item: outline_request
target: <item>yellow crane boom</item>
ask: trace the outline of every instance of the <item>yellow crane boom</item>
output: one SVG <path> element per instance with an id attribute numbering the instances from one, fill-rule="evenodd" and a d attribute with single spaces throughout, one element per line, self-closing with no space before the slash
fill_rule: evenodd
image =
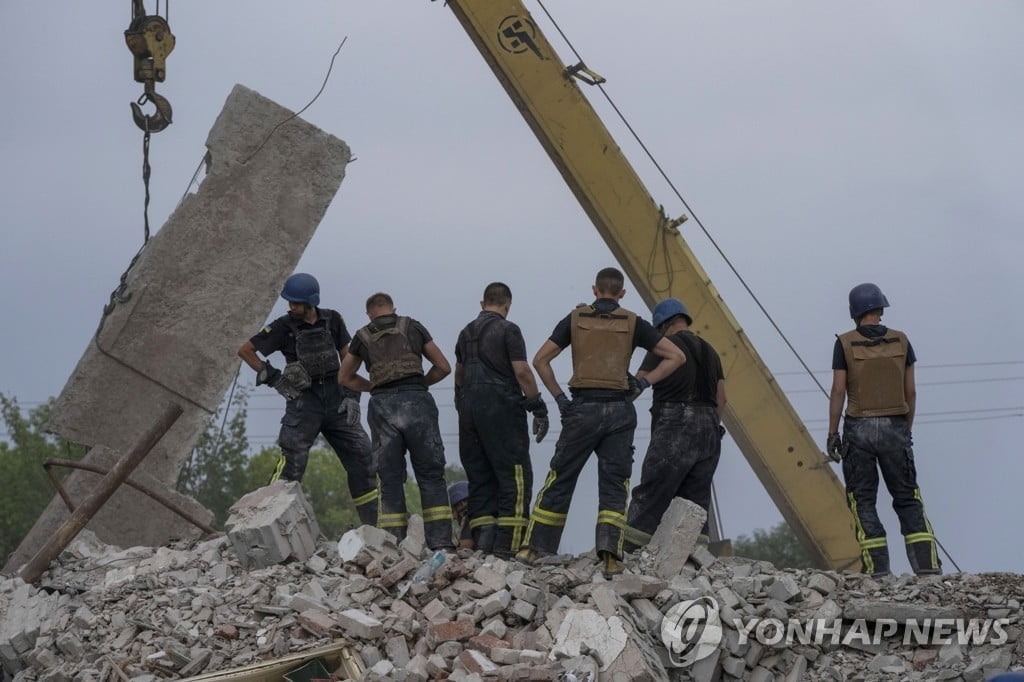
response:
<path id="1" fill-rule="evenodd" d="M 576 82 L 597 77 L 579 64 L 567 69 L 520 0 L 447 0 L 450 7 L 527 122 L 648 306 L 669 296 L 683 299 L 698 322 L 694 330 L 712 343 L 721 356 L 729 386 L 729 403 L 723 419 L 730 433 L 788 523 L 819 567 L 838 569 L 854 567 L 859 560 L 859 548 L 841 484 L 779 386 L 676 228 L 681 220 L 669 220 L 647 190 Z"/>

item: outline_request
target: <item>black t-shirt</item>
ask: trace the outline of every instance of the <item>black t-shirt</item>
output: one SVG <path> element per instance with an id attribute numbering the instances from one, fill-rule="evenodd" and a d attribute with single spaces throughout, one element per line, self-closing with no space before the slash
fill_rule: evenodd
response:
<path id="1" fill-rule="evenodd" d="M 834 370 L 848 370 L 845 354 L 841 341 L 837 338 L 834 345 L 832 368 Z M 857 331 L 863 336 L 867 338 L 879 338 L 885 335 L 889 329 L 883 325 L 862 325 L 857 327 Z M 911 366 L 916 363 L 916 355 L 908 338 L 907 346 L 906 366 Z"/>
<path id="2" fill-rule="evenodd" d="M 633 348 L 640 347 L 651 351 L 657 344 L 661 336 L 651 324 L 638 316 L 636 322 L 633 340 Z M 549 339 L 563 349 L 571 345 L 571 312 L 557 324 Z M 613 299 L 599 298 L 592 305 L 600 312 L 612 312 L 620 307 L 617 301 Z"/>
<path id="3" fill-rule="evenodd" d="M 687 361 L 667 377 L 653 386 L 653 402 L 679 402 L 704 406 L 717 406 L 717 382 L 724 379 L 724 374 L 719 356 L 712 346 L 702 338 L 687 330 L 678 332 L 667 337 L 684 352 Z M 647 352 L 639 371 L 650 372 L 660 363 L 661 358 L 653 353 Z"/>
<path id="4" fill-rule="evenodd" d="M 316 307 L 318 320 L 311 325 L 303 321 L 293 321 L 287 313 L 271 322 L 249 340 L 265 358 L 277 351 L 281 351 L 287 362 L 297 362 L 293 324 L 299 331 L 320 327 L 329 324 L 329 330 L 339 351 L 350 343 L 351 339 L 341 314 L 334 310 Z"/>
<path id="5" fill-rule="evenodd" d="M 415 319 L 410 318 L 408 329 L 408 338 L 412 352 L 422 357 L 425 344 L 432 341 L 432 337 L 425 327 Z M 358 334 L 350 341 L 349 352 L 360 358 L 364 363 L 369 372 L 372 363 L 366 346 Z M 386 388 L 392 388 L 409 385 L 426 387 L 426 382 L 424 376 L 414 376 L 397 380 L 377 387 L 377 389 Z M 371 323 L 378 329 L 392 327 L 397 324 L 397 313 L 376 317 Z"/>
<path id="6" fill-rule="evenodd" d="M 519 327 L 493 311 L 481 311 L 477 319 L 460 332 L 455 349 L 456 360 L 461 363 L 466 362 L 467 348 L 469 341 L 470 327 L 481 323 L 487 325 L 483 332 L 479 335 L 477 352 L 480 362 L 491 372 L 516 384 L 516 380 L 512 362 L 526 361 L 525 341 Z"/>

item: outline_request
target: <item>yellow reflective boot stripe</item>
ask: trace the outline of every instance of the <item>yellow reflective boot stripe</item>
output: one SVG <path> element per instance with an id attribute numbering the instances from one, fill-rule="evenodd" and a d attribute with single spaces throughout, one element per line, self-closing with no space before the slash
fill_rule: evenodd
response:
<path id="1" fill-rule="evenodd" d="M 469 525 L 471 529 L 473 529 L 489 525 L 494 525 L 498 523 L 498 517 L 491 515 L 487 515 L 471 519 Z"/>
<path id="2" fill-rule="evenodd" d="M 621 532 L 620 531 L 616 547 L 617 555 L 622 558 L 623 555 L 624 544 L 626 536 L 626 532 L 629 528 L 627 523 L 625 514 L 623 513 L 622 516 L 623 525 L 619 527 Z M 624 487 L 625 491 L 623 512 L 627 510 L 626 503 L 629 499 L 630 487 L 630 481 L 627 477 L 624 481 Z"/>
<path id="3" fill-rule="evenodd" d="M 925 512 L 925 508 L 919 487 L 914 490 L 914 496 L 921 504 L 921 511 L 927 532 L 933 535 L 932 539 L 934 540 L 934 531 L 932 526 L 929 521 Z M 933 542 L 931 549 L 931 568 L 938 570 L 940 565 L 937 553 L 937 542 Z"/>
<path id="4" fill-rule="evenodd" d="M 379 495 L 378 491 L 374 489 L 360 496 L 353 499 L 354 506 L 361 506 L 371 502 L 377 499 Z"/>
<path id="5" fill-rule="evenodd" d="M 517 464 L 513 466 L 514 479 L 516 494 L 514 508 L 514 513 L 518 520 L 523 518 L 525 511 L 525 498 L 523 468 L 522 465 Z M 512 537 L 510 543 L 510 547 L 512 551 L 517 551 L 521 545 L 522 539 L 522 528 L 520 524 L 504 524 L 507 525 L 513 525 Z M 523 519 L 524 523 L 521 525 L 525 525 L 525 519 Z M 501 518 L 498 523 L 501 524 Z"/>
<path id="6" fill-rule="evenodd" d="M 423 518 L 424 522 L 428 522 L 446 520 L 452 520 L 453 518 L 450 506 L 444 505 L 446 506 L 437 506 L 423 509 Z"/>
<path id="7" fill-rule="evenodd" d="M 268 484 L 273 482 L 279 479 L 281 475 L 286 464 L 286 458 L 282 454 L 278 459 L 277 463 L 274 469 L 268 482 Z"/>
<path id="8" fill-rule="evenodd" d="M 378 516 L 378 527 L 383 528 L 407 526 L 407 513 L 391 513 L 393 514 L 380 513 Z"/>
<path id="9" fill-rule="evenodd" d="M 857 504 L 853 494 L 847 493 L 848 503 L 855 520 L 856 535 L 857 539 L 861 546 L 861 555 L 865 570 L 869 574 L 874 573 L 875 566 L 873 558 L 868 550 L 862 545 L 866 539 L 866 535 L 857 512 Z"/>
<path id="10" fill-rule="evenodd" d="M 532 511 L 525 538 L 523 542 L 524 545 L 529 545 L 535 523 L 539 521 L 538 515 L 538 511 L 543 511 L 539 506 L 543 500 L 545 494 L 549 488 L 557 478 L 556 470 L 550 469 L 546 477 L 545 482 L 538 494 Z M 564 525 L 564 519 L 561 523 L 546 523 L 545 525 Z"/>
<path id="11" fill-rule="evenodd" d="M 922 542 L 932 542 L 935 538 L 931 533 L 923 532 L 918 533 L 913 533 L 904 536 L 905 543 L 910 544 Z"/>
<path id="12" fill-rule="evenodd" d="M 531 519 L 531 523 L 536 522 L 551 526 L 564 526 L 567 518 L 567 514 L 561 514 L 547 511 L 536 506 L 535 505 Z"/>
<path id="13" fill-rule="evenodd" d="M 624 530 L 628 528 L 625 515 L 618 512 L 606 510 L 599 511 L 597 519 L 599 523 L 606 523 Z"/>
<path id="14" fill-rule="evenodd" d="M 887 539 L 884 537 L 863 540 L 859 544 L 862 549 L 873 549 L 887 546 Z"/>

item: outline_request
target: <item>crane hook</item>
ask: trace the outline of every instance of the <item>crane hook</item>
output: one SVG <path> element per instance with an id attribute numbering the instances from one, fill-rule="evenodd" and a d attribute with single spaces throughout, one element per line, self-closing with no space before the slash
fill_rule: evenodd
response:
<path id="1" fill-rule="evenodd" d="M 130 103 L 133 118 L 137 126 L 145 132 L 153 133 L 162 131 L 172 123 L 172 108 L 170 102 L 164 97 L 156 93 L 151 84 L 146 84 L 146 92 L 135 102 Z M 142 106 L 151 102 L 155 107 L 154 113 L 147 115 L 143 113 Z"/>
<path id="2" fill-rule="evenodd" d="M 166 73 L 166 58 L 173 50 L 176 42 L 166 18 L 156 15 L 146 15 L 142 0 L 133 0 L 133 17 L 129 27 L 125 32 L 126 43 L 134 58 L 134 77 L 136 81 L 144 84 L 144 94 L 131 105 L 134 120 L 140 129 L 147 132 L 158 132 L 169 126 L 172 120 L 172 110 L 168 100 L 155 92 L 155 83 L 164 81 Z M 151 102 L 156 106 L 156 112 L 148 116 L 142 113 L 141 106 Z"/>

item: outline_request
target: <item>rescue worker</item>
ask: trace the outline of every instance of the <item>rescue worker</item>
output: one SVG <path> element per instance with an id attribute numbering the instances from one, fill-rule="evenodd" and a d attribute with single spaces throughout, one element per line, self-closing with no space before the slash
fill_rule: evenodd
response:
<path id="1" fill-rule="evenodd" d="M 509 286 L 495 281 L 485 288 L 479 315 L 460 332 L 456 347 L 455 389 L 459 421 L 460 460 L 468 478 L 470 523 L 474 548 L 510 558 L 519 548 L 526 529 L 533 479 L 526 412 L 533 413 L 533 432 L 539 443 L 548 430 L 548 412 L 527 361 L 524 339 L 518 326 L 507 319 L 512 300 Z"/>
<path id="2" fill-rule="evenodd" d="M 307 465 L 309 451 L 318 435 L 322 433 L 345 468 L 349 487 L 361 523 L 371 525 L 377 522 L 377 488 L 371 469 L 371 450 L 369 438 L 360 422 L 360 393 L 338 386 L 339 355 L 345 357 L 351 339 L 342 316 L 337 311 L 319 307 L 320 287 L 314 276 L 304 273 L 295 273 L 286 280 L 280 296 L 288 302 L 289 312 L 273 321 L 239 348 L 238 356 L 257 373 L 257 385 L 267 385 L 277 390 L 287 400 L 278 440 L 282 454 L 271 481 L 279 479 L 301 481 Z M 283 372 L 260 358 L 257 352 L 266 357 L 278 351 L 283 354 L 287 363 Z"/>
<path id="3" fill-rule="evenodd" d="M 658 302 L 653 311 L 652 324 L 687 356 L 687 362 L 653 388 L 653 396 L 651 436 L 643 464 L 640 484 L 633 490 L 627 516 L 628 527 L 624 551 L 633 551 L 649 541 L 674 497 L 682 497 L 698 504 L 707 511 L 710 507 L 712 479 L 718 465 L 724 428 L 720 425 L 721 413 L 726 403 L 724 375 L 719 355 L 708 342 L 690 331 L 692 319 L 684 303 L 674 297 Z M 659 364 L 659 357 L 648 352 L 637 373 L 637 379 L 642 379 Z M 702 530 L 702 541 L 708 541 L 708 522 Z"/>
<path id="4" fill-rule="evenodd" d="M 402 540 L 406 536 L 408 519 L 404 488 L 406 473 L 405 452 L 409 454 L 421 496 L 426 543 L 431 550 L 454 549 L 452 538 L 452 514 L 444 476 L 445 458 L 438 422 L 437 406 L 427 387 L 440 381 L 451 372 L 449 363 L 424 326 L 412 318 L 397 315 L 392 298 L 387 293 L 375 293 L 367 299 L 366 310 L 370 323 L 358 331 L 341 366 L 338 379 L 347 388 L 371 393 L 368 409 L 368 417 L 372 438 L 372 467 L 378 478 L 380 490 L 380 511 L 378 525 Z M 356 374 L 363 362 L 367 365 L 369 380 Z M 433 364 L 425 375 L 421 363 L 424 357 Z"/>
<path id="5" fill-rule="evenodd" d="M 466 480 L 455 482 L 448 487 L 448 494 L 453 516 L 455 536 L 458 542 L 456 546 L 460 549 L 474 549 L 474 544 L 470 525 L 469 504 L 469 485 Z"/>
<path id="6" fill-rule="evenodd" d="M 917 484 L 911 433 L 915 410 L 916 394 L 914 367 L 916 356 L 906 334 L 882 325 L 881 316 L 890 303 L 876 284 L 866 283 L 855 286 L 849 293 L 849 312 L 856 325 L 855 329 L 837 336 L 833 356 L 833 382 L 830 395 L 827 453 L 836 462 L 842 462 L 848 504 L 854 516 L 864 572 L 878 576 L 889 575 L 890 567 L 886 533 L 876 511 L 879 470 L 893 499 L 893 507 L 899 519 L 911 568 L 918 575 L 942 573 L 935 536 L 925 513 L 921 492 Z M 846 408 L 842 437 L 837 431 L 845 402 Z"/>
<path id="7" fill-rule="evenodd" d="M 554 398 L 560 410 L 562 427 L 548 474 L 533 507 L 523 548 L 516 559 L 531 564 L 540 556 L 557 552 L 577 478 L 592 452 L 598 454 L 598 511 L 595 546 L 607 577 L 621 573 L 628 483 L 632 467 L 632 442 L 637 420 L 632 400 L 641 392 L 673 373 L 686 359 L 675 343 L 661 337 L 649 323 L 618 305 L 625 293 L 623 273 L 613 267 L 598 271 L 593 289 L 596 301 L 579 307 L 562 319 L 532 361 L 542 382 Z M 652 352 L 663 360 L 642 379 L 634 380 L 628 375 L 630 357 L 638 345 Z M 568 383 L 573 395 L 571 401 L 561 389 L 550 363 L 568 346 L 572 347 L 573 376 Z"/>

